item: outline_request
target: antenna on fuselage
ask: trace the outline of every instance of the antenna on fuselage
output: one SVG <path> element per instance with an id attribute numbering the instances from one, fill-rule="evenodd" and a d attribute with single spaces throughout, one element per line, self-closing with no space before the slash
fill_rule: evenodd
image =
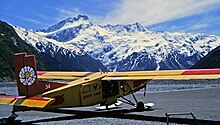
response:
<path id="1" fill-rule="evenodd" d="M 109 69 L 108 71 L 108 67 L 106 67 L 106 72 L 103 72 L 100 68 L 99 70 L 101 74 L 106 73 L 108 73 Z"/>
<path id="2" fill-rule="evenodd" d="M 108 67 L 106 67 L 106 73 L 108 73 Z"/>
<path id="3" fill-rule="evenodd" d="M 99 69 L 100 73 L 102 74 L 103 73 L 101 69 Z"/>

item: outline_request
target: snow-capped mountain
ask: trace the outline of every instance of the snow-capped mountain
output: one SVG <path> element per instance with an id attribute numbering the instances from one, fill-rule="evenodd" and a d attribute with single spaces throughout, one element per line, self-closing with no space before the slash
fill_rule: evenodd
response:
<path id="1" fill-rule="evenodd" d="M 58 47 L 61 46 L 67 50 L 76 53 L 76 55 L 83 53 L 89 55 L 96 60 L 98 60 L 105 66 L 114 71 L 137 70 L 181 69 L 189 68 L 193 65 L 199 60 L 206 55 L 212 50 L 220 45 L 220 37 L 212 35 L 199 34 L 183 33 L 157 32 L 152 32 L 148 30 L 143 26 L 139 23 L 130 24 L 126 25 L 107 25 L 103 26 L 90 22 L 89 17 L 80 15 L 76 17 L 69 18 L 45 30 L 39 30 L 30 34 L 25 36 L 25 33 L 20 32 L 16 30 L 19 35 L 25 37 L 26 41 L 39 41 L 43 38 L 52 43 L 56 44 Z M 39 37 L 32 37 L 36 35 Z M 49 46 L 47 45 L 41 45 L 44 46 Z"/>
<path id="2" fill-rule="evenodd" d="M 38 30 L 38 34 L 40 34 L 46 36 L 49 38 L 54 39 L 61 42 L 65 42 L 73 39 L 76 38 L 79 33 L 81 29 L 83 29 L 87 28 L 93 24 L 90 21 L 89 23 L 89 18 L 86 16 L 79 15 L 78 17 L 71 17 L 67 19 L 62 21 L 57 24 L 54 25 L 45 30 L 46 29 L 40 30 Z"/>
<path id="3" fill-rule="evenodd" d="M 47 37 L 42 36 L 31 31 L 29 31 L 23 28 L 18 27 L 14 27 L 15 30 L 21 39 L 27 43 L 35 48 L 43 59 L 47 65 L 47 69 L 50 70 L 60 70 L 87 71 L 97 71 L 100 69 L 105 69 L 105 67 L 97 60 L 91 57 L 86 53 L 81 50 L 77 46 L 69 44 L 57 42 L 56 40 L 45 38 Z M 89 64 L 87 63 L 90 62 Z"/>

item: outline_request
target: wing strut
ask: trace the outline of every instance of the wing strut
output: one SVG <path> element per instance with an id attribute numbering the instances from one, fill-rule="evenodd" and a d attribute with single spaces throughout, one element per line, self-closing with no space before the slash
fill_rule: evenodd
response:
<path id="1" fill-rule="evenodd" d="M 133 93 L 133 92 L 129 84 L 127 83 L 128 88 L 129 86 L 130 92 L 132 95 L 136 103 L 138 103 L 138 102 L 134 94 Z"/>
<path id="2" fill-rule="evenodd" d="M 129 85 L 128 83 L 127 85 L 130 90 L 129 93 L 131 93 L 133 98 L 135 102 L 135 103 L 130 100 L 129 100 L 126 98 L 122 96 L 122 99 L 125 99 L 123 100 L 119 100 L 125 103 L 130 105 L 135 106 L 137 111 L 144 111 L 145 107 L 145 105 L 142 101 L 138 101 L 133 92 L 130 86 Z"/>

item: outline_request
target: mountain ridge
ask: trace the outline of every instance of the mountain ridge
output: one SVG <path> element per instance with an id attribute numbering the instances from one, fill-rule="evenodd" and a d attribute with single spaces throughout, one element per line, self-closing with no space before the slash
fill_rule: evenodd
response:
<path id="1" fill-rule="evenodd" d="M 185 33 L 181 33 L 173 32 L 175 33 L 165 32 L 154 32 L 150 31 L 144 27 L 139 23 L 130 24 L 126 25 L 106 25 L 102 26 L 98 24 L 93 24 L 87 16 L 81 17 L 82 15 L 71 19 L 75 19 L 70 24 L 69 18 L 60 22 L 66 22 L 66 24 L 62 24 L 62 26 L 56 25 L 52 26 L 57 26 L 56 30 L 45 31 L 43 32 L 39 30 L 33 33 L 37 34 L 50 40 L 54 40 L 62 46 L 68 46 L 67 49 L 77 48 L 82 52 L 87 54 L 104 65 L 106 67 L 112 71 L 146 70 L 176 69 L 184 69 L 189 68 L 195 64 L 199 60 L 206 55 L 212 50 L 220 45 L 220 37 L 213 35 L 197 34 Z"/>
<path id="2" fill-rule="evenodd" d="M 33 54 L 36 56 L 37 64 L 37 68 L 40 70 L 45 70 L 46 68 L 46 67 L 43 61 L 34 48 L 23 41 L 21 39 L 17 34 L 13 28 L 13 27 L 7 24 L 6 22 L 0 21 L 0 81 L 14 81 L 15 79 L 15 73 L 13 57 L 15 53 L 26 52 L 29 54 Z"/>
<path id="3" fill-rule="evenodd" d="M 35 48 L 41 56 L 45 61 L 46 65 L 48 66 L 48 70 L 52 70 L 53 71 L 57 70 L 68 71 L 99 71 L 100 68 L 102 70 L 106 68 L 98 61 L 92 58 L 86 53 L 84 52 L 76 46 L 72 45 L 68 44 L 70 45 L 60 42 L 55 41 L 57 40 L 50 39 L 40 35 L 33 32 L 20 27 L 14 27 L 15 30 L 19 35 L 22 39 L 24 41 Z"/>
<path id="4" fill-rule="evenodd" d="M 212 68 L 220 68 L 220 46 L 218 47 L 213 50 L 200 60 L 193 66 L 190 68 L 194 69 L 198 69 L 205 68 L 203 69 Z"/>

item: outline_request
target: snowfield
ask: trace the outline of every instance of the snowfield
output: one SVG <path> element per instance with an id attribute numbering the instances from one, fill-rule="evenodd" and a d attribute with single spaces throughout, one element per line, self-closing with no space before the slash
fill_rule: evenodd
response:
<path id="1" fill-rule="evenodd" d="M 117 25 L 113 26 L 108 24 L 104 26 L 92 23 L 87 16 L 80 15 L 77 17 L 72 17 L 62 21 L 55 25 L 43 30 L 31 31 L 18 27 L 14 27 L 19 36 L 25 41 L 36 48 L 40 52 L 44 52 L 46 48 L 51 49 L 52 53 L 61 52 L 57 50 L 62 49 L 62 54 L 82 55 L 87 54 L 96 60 L 100 61 L 104 66 L 113 71 L 143 70 L 177 69 L 184 69 L 189 68 L 212 50 L 220 45 L 220 37 L 218 36 L 201 34 L 161 32 L 151 32 L 139 23 L 124 25 Z M 51 46 L 49 48 L 45 46 Z"/>

